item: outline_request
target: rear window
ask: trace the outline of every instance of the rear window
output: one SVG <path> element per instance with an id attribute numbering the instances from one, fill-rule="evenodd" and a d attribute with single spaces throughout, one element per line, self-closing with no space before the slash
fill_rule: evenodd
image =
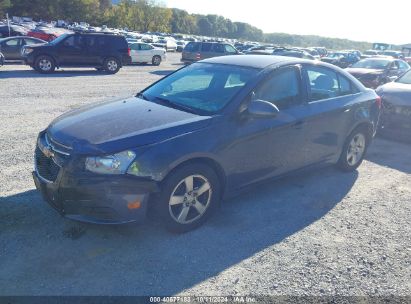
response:
<path id="1" fill-rule="evenodd" d="M 195 52 L 199 51 L 199 49 L 200 43 L 194 42 L 189 42 L 184 49 L 185 52 Z"/>

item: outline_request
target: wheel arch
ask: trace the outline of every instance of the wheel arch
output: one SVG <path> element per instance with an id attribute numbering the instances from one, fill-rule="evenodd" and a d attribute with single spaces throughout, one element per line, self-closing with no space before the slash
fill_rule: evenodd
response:
<path id="1" fill-rule="evenodd" d="M 44 56 L 50 57 L 54 62 L 55 66 L 58 67 L 59 67 L 59 62 L 56 57 L 57 56 L 55 56 L 51 54 L 45 53 L 41 53 L 37 55 L 34 58 L 34 64 L 36 63 L 39 57 Z"/>
<path id="2" fill-rule="evenodd" d="M 182 160 L 172 165 L 164 176 L 163 180 L 160 182 L 162 182 L 167 179 L 167 178 L 171 173 L 180 168 L 192 164 L 204 164 L 211 168 L 216 174 L 220 182 L 222 188 L 222 192 L 223 194 L 225 188 L 226 182 L 226 174 L 224 169 L 219 162 L 212 158 L 207 156 L 198 156 L 188 159 Z"/>
<path id="3" fill-rule="evenodd" d="M 372 139 L 374 135 L 374 126 L 372 122 L 368 121 L 362 121 L 358 123 L 350 130 L 350 131 L 347 136 L 348 137 L 354 130 L 361 129 L 365 131 L 366 131 L 367 139 L 369 143 Z"/>

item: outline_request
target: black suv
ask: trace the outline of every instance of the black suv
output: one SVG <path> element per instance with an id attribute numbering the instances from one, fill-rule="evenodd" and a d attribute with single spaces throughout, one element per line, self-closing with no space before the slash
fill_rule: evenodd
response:
<path id="1" fill-rule="evenodd" d="M 185 64 L 189 64 L 200 60 L 220 56 L 231 55 L 235 55 L 242 54 L 235 47 L 228 43 L 206 42 L 189 42 L 184 48 L 182 53 L 182 57 L 181 61 L 185 63 Z"/>
<path id="2" fill-rule="evenodd" d="M 117 73 L 121 67 L 131 61 L 129 48 L 126 40 L 123 36 L 110 34 L 103 34 L 76 33 L 72 34 L 65 34 L 46 44 L 42 45 L 24 47 L 22 54 L 25 63 L 41 73 L 53 73 L 56 67 L 94 67 L 98 70 L 103 70 L 111 74 Z"/>

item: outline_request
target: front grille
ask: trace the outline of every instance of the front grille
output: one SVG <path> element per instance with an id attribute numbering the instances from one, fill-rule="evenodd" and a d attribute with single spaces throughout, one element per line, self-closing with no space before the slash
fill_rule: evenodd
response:
<path id="1" fill-rule="evenodd" d="M 40 147 L 36 147 L 35 154 L 35 163 L 37 172 L 39 176 L 46 180 L 50 182 L 54 182 L 57 178 L 60 168 L 54 161 L 52 158 L 50 158 L 46 157 L 43 153 L 39 148 Z"/>

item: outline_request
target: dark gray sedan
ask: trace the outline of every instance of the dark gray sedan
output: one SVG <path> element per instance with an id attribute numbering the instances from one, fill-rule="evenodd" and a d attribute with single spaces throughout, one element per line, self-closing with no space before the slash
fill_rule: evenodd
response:
<path id="1" fill-rule="evenodd" d="M 382 97 L 383 105 L 383 110 L 382 110 L 380 134 L 384 136 L 399 140 L 411 142 L 411 71 L 409 71 L 393 82 L 388 83 L 378 88 L 376 92 Z"/>
<path id="2" fill-rule="evenodd" d="M 0 39 L 0 49 L 2 53 L 3 53 L 6 60 L 22 60 L 21 51 L 23 47 L 27 45 L 31 45 L 47 43 L 46 41 L 36 38 L 24 36 L 18 36 L 14 37 L 11 37 Z"/>
<path id="3" fill-rule="evenodd" d="M 33 176 L 36 186 L 50 205 L 63 215 L 74 220 L 110 224 L 143 220 L 149 207 L 162 218 L 163 223 L 171 230 L 181 232 L 193 229 L 205 221 L 217 207 L 224 196 L 237 193 L 240 189 L 268 178 L 280 177 L 291 172 L 326 163 L 337 164 L 342 171 L 353 171 L 360 165 L 374 134 L 380 112 L 381 100 L 373 90 L 367 89 L 353 77 L 344 71 L 328 64 L 295 58 L 276 56 L 243 55 L 217 57 L 192 64 L 169 75 L 130 98 L 77 109 L 57 118 L 38 136 Z"/>

